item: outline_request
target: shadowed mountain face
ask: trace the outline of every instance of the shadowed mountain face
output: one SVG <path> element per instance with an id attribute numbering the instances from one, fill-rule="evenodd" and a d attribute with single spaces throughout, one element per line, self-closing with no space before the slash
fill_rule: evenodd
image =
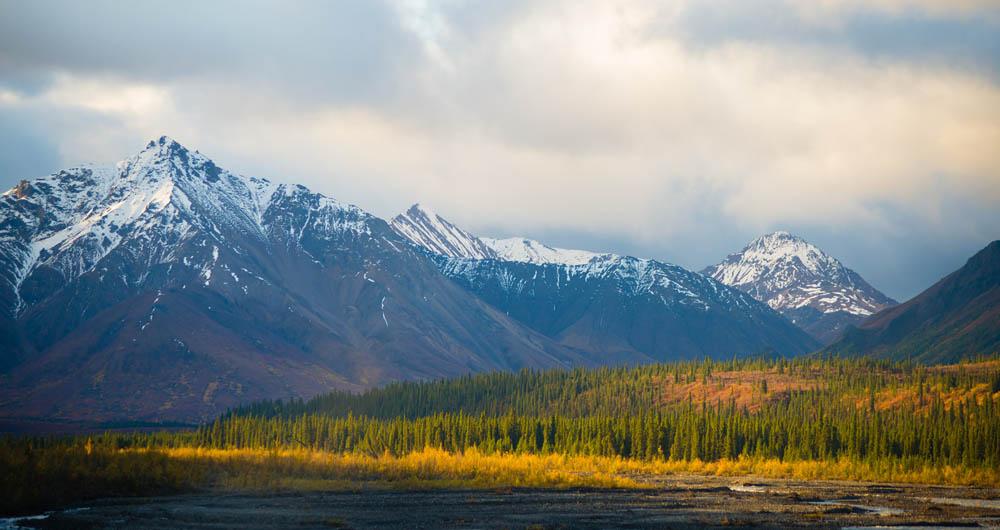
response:
<path id="1" fill-rule="evenodd" d="M 858 323 L 874 313 L 897 303 L 870 285 L 859 275 L 811 243 L 786 232 L 776 232 L 756 239 L 739 252 L 728 256 L 723 262 L 705 269 L 702 273 L 745 292 L 779 312 L 826 345 L 837 339 L 848 326 Z"/>
<path id="2" fill-rule="evenodd" d="M 909 358 L 930 363 L 957 361 L 966 356 L 996 353 L 1000 348 L 1000 241 L 994 241 L 970 259 L 962 268 L 944 278 L 914 298 L 898 306 L 887 309 L 862 322 L 857 328 L 849 329 L 842 339 L 827 348 L 829 352 L 848 354 L 871 354 L 897 358 Z"/>
<path id="3" fill-rule="evenodd" d="M 761 353 L 792 355 L 811 351 L 817 345 L 810 337 L 779 315 L 747 295 L 680 267 L 651 260 L 615 256 L 583 265 L 539 264 L 493 260 L 461 260 L 453 258 L 439 258 L 439 265 L 444 273 L 462 286 L 516 319 L 568 346 L 582 350 L 607 362 L 694 359 L 707 356 L 722 358 Z"/>
<path id="4" fill-rule="evenodd" d="M 521 238 L 499 240 L 475 237 L 424 208 L 415 207 L 393 220 L 394 227 L 421 227 L 401 233 L 416 232 L 420 237 L 413 240 L 433 252 L 437 249 L 490 249 L 492 257 L 480 260 L 479 254 L 460 255 L 439 252 L 435 259 L 441 271 L 458 284 L 524 324 L 603 363 L 687 359 L 709 356 L 722 358 L 768 352 L 790 355 L 812 351 L 818 343 L 771 309 L 742 292 L 680 267 L 652 260 L 549 247 L 538 242 Z"/>
<path id="5" fill-rule="evenodd" d="M 333 388 L 358 389 L 397 379 L 440 377 L 484 370 L 566 366 L 585 362 L 579 355 L 518 323 L 443 277 L 430 259 L 380 219 L 304 188 L 234 175 L 167 138 L 159 138 L 139 154 L 111 168 L 78 167 L 16 186 L 0 197 L 0 328 L 5 372 L 0 387 L 0 415 L 98 419 L 195 420 L 211 417 L 233 405 L 255 399 L 310 395 Z"/>

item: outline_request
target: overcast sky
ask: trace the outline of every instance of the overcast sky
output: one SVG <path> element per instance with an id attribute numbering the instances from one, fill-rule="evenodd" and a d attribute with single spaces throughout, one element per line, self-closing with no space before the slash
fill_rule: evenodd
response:
<path id="1" fill-rule="evenodd" d="M 785 229 L 815 242 L 891 296 L 905 300 L 964 263 L 969 256 L 1000 235 L 1000 7 L 995 0 L 877 0 L 610 2 L 589 1 L 295 2 L 0 1 L 0 188 L 80 162 L 111 163 L 137 152 L 151 138 L 167 134 L 233 171 L 301 184 L 388 218 L 417 200 L 477 234 L 495 236 L 525 235 L 553 245 L 653 257 L 700 270 L 769 230 Z"/>

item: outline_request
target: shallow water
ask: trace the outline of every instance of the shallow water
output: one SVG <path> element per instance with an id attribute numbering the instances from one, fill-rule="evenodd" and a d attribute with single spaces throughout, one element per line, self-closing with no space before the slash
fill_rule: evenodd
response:
<path id="1" fill-rule="evenodd" d="M 729 488 L 730 490 L 735 492 L 752 493 L 768 493 L 770 490 L 766 486 L 760 485 L 730 485 Z"/>
<path id="2" fill-rule="evenodd" d="M 881 530 L 885 529 L 898 530 L 967 530 L 970 528 L 976 528 L 978 527 L 962 526 L 935 526 L 923 525 L 915 526 L 883 525 L 881 526 L 851 526 L 843 527 L 843 530 Z"/>
<path id="3" fill-rule="evenodd" d="M 27 528 L 32 528 L 27 526 L 23 526 L 19 523 L 27 521 L 34 521 L 43 520 L 49 517 L 51 514 L 39 514 L 41 515 L 24 516 L 8 518 L 0 518 L 0 530 L 15 530 Z"/>
<path id="4" fill-rule="evenodd" d="M 706 529 L 816 527 L 833 530 L 866 529 L 925 530 L 996 526 L 1000 519 L 992 499 L 1000 498 L 999 489 L 824 481 L 765 479 L 735 480 L 731 478 L 687 475 L 637 476 L 651 488 L 634 490 L 601 490 L 587 489 L 553 490 L 526 489 L 397 491 L 389 490 L 265 492 L 205 492 L 165 497 L 102 499 L 84 503 L 73 509 L 52 512 L 48 519 L 25 522 L 39 528 L 114 528 L 199 529 L 238 528 L 246 530 L 348 527 L 358 530 L 373 529 L 465 528 L 476 529 L 525 528 L 532 526 L 581 529 L 650 528 Z"/>
<path id="5" fill-rule="evenodd" d="M 860 510 L 866 512 L 881 516 L 885 516 L 900 515 L 906 513 L 902 509 L 885 506 L 877 506 L 858 504 L 843 500 L 824 500 L 822 501 L 813 501 L 809 503 L 814 505 L 837 506 L 843 506 Z"/>

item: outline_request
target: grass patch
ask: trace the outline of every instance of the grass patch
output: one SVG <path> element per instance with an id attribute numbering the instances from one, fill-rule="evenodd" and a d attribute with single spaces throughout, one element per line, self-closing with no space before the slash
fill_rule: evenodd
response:
<path id="1" fill-rule="evenodd" d="M 529 487 L 542 488 L 641 488 L 645 485 L 619 472 L 622 459 L 546 455 L 483 454 L 474 449 L 461 453 L 452 453 L 438 449 L 428 449 L 398 457 L 387 455 L 377 457 L 361 454 L 342 454 L 297 449 L 275 450 L 180 448 L 161 451 L 170 458 L 184 462 L 194 468 L 205 468 L 219 486 L 229 489 L 353 490 L 371 488 L 409 489 L 462 488 L 483 489 Z"/>

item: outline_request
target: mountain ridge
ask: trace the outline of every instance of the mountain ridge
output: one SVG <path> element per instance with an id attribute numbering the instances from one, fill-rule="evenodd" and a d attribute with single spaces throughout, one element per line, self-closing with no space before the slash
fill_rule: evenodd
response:
<path id="1" fill-rule="evenodd" d="M 467 237 L 479 239 L 495 251 L 493 257 L 482 259 L 472 254 L 458 257 L 433 252 L 452 232 L 434 233 L 432 226 L 455 226 L 435 213 L 437 219 L 424 225 L 426 229 L 414 243 L 433 242 L 423 248 L 434 255 L 440 271 L 466 289 L 535 330 L 563 344 L 595 356 L 610 355 L 627 362 L 641 362 L 768 353 L 794 354 L 809 351 L 818 344 L 782 317 L 748 295 L 678 266 L 653 260 L 595 252 L 554 248 L 526 238 L 499 240 L 478 237 L 462 230 Z M 469 248 L 471 244 L 450 246 Z"/>
<path id="2" fill-rule="evenodd" d="M 479 371 L 588 364 L 579 354 L 514 321 L 445 278 L 430 259 L 378 217 L 302 187 L 236 175 L 164 136 L 112 168 L 75 168 L 26 182 L 0 196 L 0 327 L 6 343 L 0 414 L 94 420 L 202 421 L 248 399 L 306 397 L 335 388 L 358 390 L 393 380 L 450 376 Z"/>
<path id="3" fill-rule="evenodd" d="M 1000 240 L 995 240 L 968 259 L 964 265 L 913 298 L 897 306 L 883 310 L 847 331 L 841 339 L 824 350 L 830 353 L 854 355 L 862 354 L 914 359 L 918 361 L 936 363 L 953 361 L 980 354 L 994 354 L 1000 351 Z"/>

